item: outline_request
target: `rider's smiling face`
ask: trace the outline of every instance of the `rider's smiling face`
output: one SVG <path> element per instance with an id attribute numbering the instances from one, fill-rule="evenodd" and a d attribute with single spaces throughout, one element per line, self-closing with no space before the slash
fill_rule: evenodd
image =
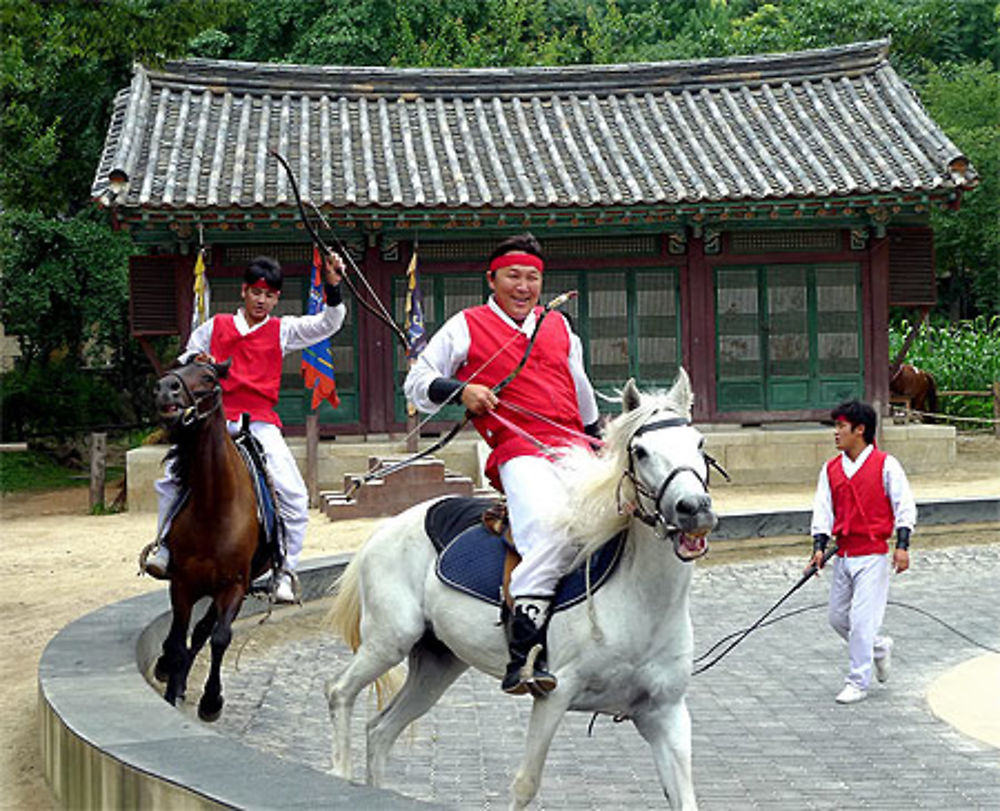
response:
<path id="1" fill-rule="evenodd" d="M 542 286 L 542 272 L 536 268 L 528 265 L 514 264 L 498 268 L 495 273 L 488 274 L 489 285 L 499 306 L 514 322 L 521 323 L 538 303 Z"/>

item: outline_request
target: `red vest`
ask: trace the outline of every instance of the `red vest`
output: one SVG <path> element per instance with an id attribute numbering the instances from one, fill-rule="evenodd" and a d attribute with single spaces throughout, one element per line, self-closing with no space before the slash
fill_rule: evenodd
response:
<path id="1" fill-rule="evenodd" d="M 578 432 L 583 430 L 574 381 L 568 363 L 570 338 L 562 316 L 552 312 L 542 323 L 528 360 L 517 376 L 502 391 L 501 400 L 523 407 L 553 422 Z M 463 311 L 471 339 L 467 360 L 456 372 L 457 379 L 466 381 L 474 377 L 474 383 L 492 386 L 504 379 L 519 364 L 530 339 L 521 332 L 511 341 L 514 329 L 486 304 Z M 488 414 L 474 419 L 474 425 L 493 450 L 487 462 L 486 473 L 493 485 L 500 489 L 498 467 L 518 455 L 543 455 L 538 447 Z M 500 413 L 507 419 L 547 446 L 587 445 L 586 441 L 566 433 L 536 417 L 499 405 Z M 540 307 L 535 312 L 539 318 L 542 311 Z"/>
<path id="2" fill-rule="evenodd" d="M 245 335 L 240 334 L 235 325 L 234 315 L 221 314 L 214 316 L 210 352 L 219 363 L 231 358 L 232 363 L 227 377 L 220 381 L 223 392 L 223 407 L 227 420 L 240 420 L 242 413 L 249 413 L 252 421 L 259 421 L 281 426 L 281 421 L 274 409 L 278 401 L 282 368 L 282 352 L 280 338 L 280 322 L 278 318 L 270 318 L 261 326 Z"/>
<path id="3" fill-rule="evenodd" d="M 888 541 L 894 529 L 894 515 L 891 502 L 885 489 L 883 473 L 886 454 L 874 447 L 868 458 L 849 480 L 846 475 L 839 455 L 827 462 L 827 473 L 831 491 L 834 519 L 833 534 L 839 546 L 838 556 L 855 556 L 888 553 Z"/>

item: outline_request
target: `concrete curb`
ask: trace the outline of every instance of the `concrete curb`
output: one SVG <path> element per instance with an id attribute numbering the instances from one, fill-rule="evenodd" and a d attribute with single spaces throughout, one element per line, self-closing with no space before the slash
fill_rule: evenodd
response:
<path id="1" fill-rule="evenodd" d="M 764 511 L 724 514 L 720 517 L 719 525 L 711 535 L 714 540 L 735 540 L 799 534 L 808 537 L 810 531 L 811 509 L 777 511 Z M 1000 521 L 1000 496 L 949 499 L 932 501 L 917 500 L 918 526 L 946 525 L 969 523 L 984 523 Z"/>
<path id="2" fill-rule="evenodd" d="M 294 762 L 278 759 L 217 733 L 208 726 L 167 705 L 143 677 L 157 655 L 169 624 L 169 602 L 166 590 L 121 601 L 87 615 L 63 628 L 47 645 L 39 665 L 39 699 L 41 744 L 46 776 L 61 807 L 79 809 L 191 808 L 302 809 L 409 809 L 435 807 L 397 794 L 354 784 Z M 300 571 L 304 601 L 323 596 L 349 558 L 340 555 L 310 562 Z M 259 600 L 247 600 L 240 617 L 261 613 L 265 605 Z"/>

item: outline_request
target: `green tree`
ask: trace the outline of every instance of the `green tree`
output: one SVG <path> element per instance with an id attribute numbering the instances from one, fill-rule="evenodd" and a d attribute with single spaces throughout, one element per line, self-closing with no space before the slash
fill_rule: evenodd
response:
<path id="1" fill-rule="evenodd" d="M 114 399 L 99 394 L 109 386 L 136 394 L 146 387 L 130 385 L 136 353 L 127 336 L 127 258 L 133 249 L 129 237 L 115 233 L 90 201 L 90 186 L 101 151 L 115 93 L 130 82 L 133 60 L 151 63 L 185 53 L 190 37 L 209 26 L 226 22 L 241 6 L 240 0 L 51 0 L 43 3 L 26 0 L 0 1 L 0 149 L 4 157 L 0 169 L 0 263 L 3 296 L 0 313 L 8 333 L 19 335 L 22 351 L 17 371 L 3 377 L 4 430 L 9 429 L 8 411 L 22 414 L 21 423 L 80 425 L 80 411 Z M 95 358 L 111 362 L 111 380 L 88 378 L 79 371 Z M 37 404 L 44 397 L 48 415 L 42 421 L 24 386 L 40 387 L 33 400 Z"/>
<path id="2" fill-rule="evenodd" d="M 953 64 L 931 67 L 920 87 L 920 93 L 931 115 L 975 166 L 981 178 L 979 187 L 962 198 L 959 211 L 934 212 L 932 216 L 938 274 L 942 277 L 942 304 L 954 318 L 968 318 L 977 313 L 1000 313 L 1000 184 L 996 183 L 1000 175 L 1000 73 L 988 61 L 977 63 Z"/>

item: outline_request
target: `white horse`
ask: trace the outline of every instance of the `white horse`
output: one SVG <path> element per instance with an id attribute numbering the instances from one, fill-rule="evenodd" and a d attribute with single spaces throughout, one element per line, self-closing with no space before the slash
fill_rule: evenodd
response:
<path id="1" fill-rule="evenodd" d="M 689 612 L 691 560 L 707 551 L 707 535 L 717 522 L 707 490 L 707 463 L 701 434 L 690 425 L 692 392 L 683 368 L 670 391 L 640 395 L 631 380 L 622 391 L 623 412 L 607 426 L 604 451 L 596 457 L 584 452 L 561 463 L 569 482 L 570 502 L 556 507 L 552 520 L 566 523 L 584 558 L 619 531 L 628 529 L 625 551 L 615 573 L 588 601 L 553 614 L 548 631 L 548 668 L 558 679 L 557 689 L 533 702 L 523 759 L 511 787 L 511 808 L 523 808 L 536 796 L 548 747 L 566 710 L 606 713 L 629 718 L 652 748 L 659 778 L 669 803 L 680 809 L 696 808 L 691 771 L 691 723 L 684 698 L 692 668 L 692 627 Z M 343 574 L 331 613 L 332 626 L 356 652 L 348 667 L 325 687 L 333 726 L 333 768 L 340 777 L 351 779 L 350 715 L 358 692 L 408 657 L 408 672 L 401 690 L 367 725 L 367 780 L 379 786 L 391 746 L 406 726 L 426 712 L 469 665 L 500 679 L 507 663 L 507 646 L 495 607 L 444 585 L 435 574 L 436 552 L 423 527 L 429 502 L 411 508 L 382 524 L 361 548 Z"/>

